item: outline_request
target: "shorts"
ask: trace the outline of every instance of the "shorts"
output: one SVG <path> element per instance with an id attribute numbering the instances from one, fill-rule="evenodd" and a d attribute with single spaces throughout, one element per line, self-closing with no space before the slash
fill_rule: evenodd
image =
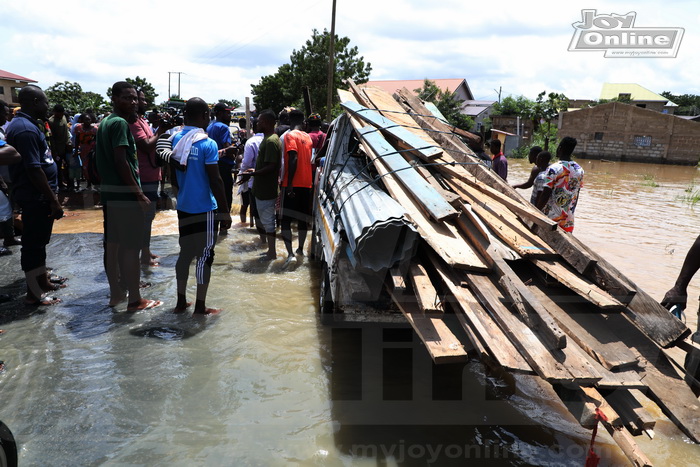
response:
<path id="1" fill-rule="evenodd" d="M 127 249 L 141 250 L 143 238 L 144 212 L 140 205 L 137 201 L 112 201 L 105 203 L 103 207 L 104 221 L 104 241 L 107 243 L 116 243 Z"/>
<path id="2" fill-rule="evenodd" d="M 276 223 L 275 209 L 276 207 L 277 197 L 269 200 L 262 200 L 255 198 L 256 207 L 260 221 L 267 234 L 271 234 L 275 233 Z"/>

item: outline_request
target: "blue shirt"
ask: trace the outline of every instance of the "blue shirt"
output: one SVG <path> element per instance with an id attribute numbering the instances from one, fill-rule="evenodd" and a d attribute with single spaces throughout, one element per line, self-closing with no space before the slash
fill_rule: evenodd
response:
<path id="1" fill-rule="evenodd" d="M 205 165 L 216 165 L 218 161 L 218 149 L 216 143 L 212 139 L 208 138 L 197 142 L 192 145 L 188 157 L 185 171 L 176 170 L 176 175 L 179 188 L 177 199 L 177 210 L 192 214 L 197 214 L 216 210 L 218 206 L 211 189 L 209 177 L 206 171 Z M 184 134 L 196 128 L 191 126 L 185 126 L 183 130 L 172 138 L 173 147 L 177 144 Z"/>
<path id="2" fill-rule="evenodd" d="M 228 126 L 222 122 L 215 120 L 209 124 L 206 131 L 210 138 L 215 141 L 219 150 L 223 149 L 232 143 L 230 131 Z M 235 165 L 235 160 L 228 158 L 222 158 L 221 161 L 230 165 Z"/>
<path id="3" fill-rule="evenodd" d="M 45 175 L 52 191 L 57 192 L 57 167 L 47 143 L 44 133 L 40 129 L 38 121 L 23 112 L 18 112 L 8 126 L 6 136 L 7 144 L 12 145 L 21 155 L 22 162 L 11 166 L 11 176 L 13 183 L 13 196 L 17 203 L 39 201 L 48 201 L 40 191 L 32 183 L 27 173 L 27 168 L 41 168 Z"/>

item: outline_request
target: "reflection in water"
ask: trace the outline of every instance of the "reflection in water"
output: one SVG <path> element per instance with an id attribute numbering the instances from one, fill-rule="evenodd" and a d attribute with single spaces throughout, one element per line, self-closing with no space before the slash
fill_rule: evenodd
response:
<path id="1" fill-rule="evenodd" d="M 282 270 L 282 258 L 269 264 L 257 261 L 256 235 L 247 228 L 238 228 L 217 244 L 209 302 L 225 310 L 221 315 L 201 321 L 170 313 L 175 303 L 174 263 L 177 255 L 174 212 L 158 212 L 152 250 L 162 256 L 161 265 L 144 273 L 151 286 L 143 296 L 165 300 L 163 307 L 137 314 L 108 308 L 99 234 L 63 235 L 72 232 L 102 232 L 101 211 L 70 211 L 69 217 L 57 222 L 48 263 L 70 279 L 68 288 L 57 293 L 65 302 L 49 310 L 19 310 L 16 302 L 0 305 L 0 357 L 8 367 L 0 376 L 0 416 L 18 438 L 22 465 L 344 465 L 425 465 L 436 459 L 436 465 L 581 465 L 590 434 L 561 409 L 552 391 L 527 375 L 504 379 L 488 373 L 477 363 L 433 367 L 423 347 L 406 325 L 357 323 L 320 324 L 317 313 L 318 269 L 306 260 L 293 270 Z M 658 299 L 673 282 L 685 254 L 700 230 L 700 220 L 689 204 L 677 199 L 695 182 L 695 168 L 583 161 L 586 178 L 577 213 L 576 234 Z M 699 447 L 686 444 L 670 423 L 661 421 L 654 441 L 635 438 L 659 466 L 700 455 Z M 17 246 L 13 256 L 0 258 L 3 271 L 15 271 L 2 279 L 16 293 L 21 292 Z M 625 463 L 604 435 L 600 440 L 605 466 Z M 510 161 L 511 184 L 526 178 L 529 168 L 527 161 Z M 691 287 L 691 295 L 698 296 L 697 279 Z"/>

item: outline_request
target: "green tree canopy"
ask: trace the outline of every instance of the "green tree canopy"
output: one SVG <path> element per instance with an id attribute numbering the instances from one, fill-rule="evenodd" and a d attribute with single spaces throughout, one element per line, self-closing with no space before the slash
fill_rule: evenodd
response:
<path id="1" fill-rule="evenodd" d="M 98 111 L 108 105 L 103 96 L 97 93 L 87 91 L 83 91 L 80 83 L 64 81 L 65 82 L 58 82 L 46 89 L 45 93 L 49 102 L 50 108 L 57 104 L 62 104 L 68 113 L 79 113 L 89 108 Z"/>
<path id="2" fill-rule="evenodd" d="M 535 105 L 535 102 L 521 95 L 516 97 L 510 96 L 505 97 L 501 102 L 494 103 L 491 115 L 518 116 L 525 118 L 531 118 L 533 113 L 533 109 Z"/>
<path id="3" fill-rule="evenodd" d="M 236 108 L 241 107 L 241 105 L 242 105 L 240 101 L 236 99 L 219 99 L 218 101 L 219 103 L 223 103 L 228 106 L 235 109 Z"/>
<path id="4" fill-rule="evenodd" d="M 314 28 L 311 38 L 298 50 L 293 50 L 290 59 L 290 63 L 281 65 L 275 74 L 263 76 L 258 83 L 251 85 L 256 109 L 271 109 L 278 112 L 288 105 L 303 108 L 303 87 L 308 86 L 314 111 L 325 115 L 327 103 L 330 34 L 325 28 L 322 34 Z M 351 78 L 357 83 L 363 83 L 368 80 L 371 70 L 371 63 L 366 63 L 356 47 L 350 47 L 350 38 L 335 36 L 335 62 L 334 84 L 331 90 L 333 97 L 334 107 L 338 100 L 334 89 L 347 87 L 341 83 L 346 79 Z"/>
<path id="5" fill-rule="evenodd" d="M 136 78 L 125 78 L 124 82 L 125 81 L 132 84 L 137 88 L 142 90 L 144 93 L 149 107 L 153 106 L 158 95 L 155 91 L 155 89 L 150 82 L 143 78 L 136 76 Z M 107 91 L 107 97 L 111 100 L 112 91 L 110 86 Z"/>
<path id="6" fill-rule="evenodd" d="M 474 119 L 461 113 L 461 107 L 463 100 L 459 99 L 456 94 L 439 88 L 434 81 L 425 79 L 422 88 L 415 89 L 414 92 L 418 93 L 418 97 L 423 101 L 433 102 L 450 124 L 465 131 L 470 131 L 474 124 Z"/>
<path id="7" fill-rule="evenodd" d="M 700 96 L 692 94 L 675 95 L 667 91 L 661 92 L 661 95 L 679 106 L 676 110 L 675 114 L 680 115 L 692 115 L 694 116 L 700 114 Z"/>

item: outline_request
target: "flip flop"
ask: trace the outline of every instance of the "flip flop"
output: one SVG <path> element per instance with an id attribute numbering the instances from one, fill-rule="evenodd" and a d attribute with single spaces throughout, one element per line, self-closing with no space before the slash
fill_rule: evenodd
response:
<path id="1" fill-rule="evenodd" d="M 24 304 L 27 306 L 36 306 L 34 307 L 43 306 L 48 306 L 57 304 L 62 302 L 62 300 L 56 297 L 46 297 L 44 298 L 35 302 L 28 302 L 25 298 Z"/>
<path id="2" fill-rule="evenodd" d="M 55 274 L 51 274 L 49 277 L 49 281 L 52 283 L 57 284 L 63 284 L 69 279 L 66 277 L 60 276 Z"/>
<path id="3" fill-rule="evenodd" d="M 143 311 L 152 309 L 160 306 L 164 303 L 163 302 L 159 300 L 147 300 L 147 301 L 146 305 L 140 308 L 138 307 L 128 306 L 126 311 L 130 312 Z"/>

